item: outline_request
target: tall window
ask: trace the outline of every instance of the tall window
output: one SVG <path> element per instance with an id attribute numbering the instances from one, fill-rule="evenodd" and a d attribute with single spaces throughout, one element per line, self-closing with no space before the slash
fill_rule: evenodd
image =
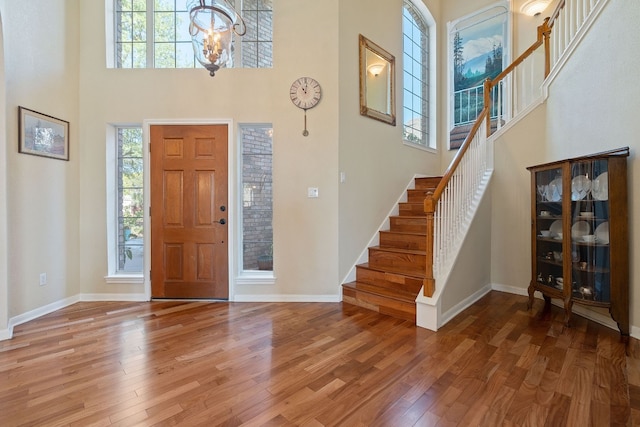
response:
<path id="1" fill-rule="evenodd" d="M 115 7 L 114 16 L 115 68 L 192 68 L 201 66 L 195 59 L 189 33 L 189 15 L 186 5 L 189 0 L 113 0 Z M 241 43 L 235 45 L 236 49 L 234 64 L 248 68 L 268 68 L 272 66 L 272 0 L 227 0 L 240 11 L 247 27 L 247 33 L 240 39 Z"/>
<path id="2" fill-rule="evenodd" d="M 407 142 L 421 146 L 429 147 L 429 83 L 429 29 L 422 14 L 410 1 L 404 0 L 403 5 L 403 138 Z"/>
<path id="3" fill-rule="evenodd" d="M 240 134 L 242 150 L 242 178 L 241 182 L 242 194 L 242 248 L 242 270 L 272 270 L 273 250 L 273 227 L 272 222 L 273 216 L 272 201 L 272 125 L 243 125 L 240 129 Z"/>
<path id="4" fill-rule="evenodd" d="M 144 212 L 143 207 L 143 176 L 142 129 L 138 127 L 120 127 L 116 129 L 117 147 L 116 165 L 117 193 L 116 207 L 117 211 L 117 252 L 116 273 L 141 273 L 143 269 L 143 245 L 144 239 L 143 216 Z"/>

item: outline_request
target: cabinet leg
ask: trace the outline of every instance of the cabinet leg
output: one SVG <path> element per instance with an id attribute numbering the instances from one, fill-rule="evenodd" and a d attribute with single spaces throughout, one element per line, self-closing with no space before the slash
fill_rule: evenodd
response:
<path id="1" fill-rule="evenodd" d="M 572 307 L 573 303 L 570 297 L 564 299 L 564 303 L 565 317 L 564 319 L 565 327 L 569 328 L 570 326 L 570 322 L 572 311 Z"/>
<path id="2" fill-rule="evenodd" d="M 527 306 L 527 310 L 529 310 L 532 308 L 534 300 L 534 295 L 535 289 L 531 286 L 529 286 L 528 289 L 528 294 L 529 296 Z"/>

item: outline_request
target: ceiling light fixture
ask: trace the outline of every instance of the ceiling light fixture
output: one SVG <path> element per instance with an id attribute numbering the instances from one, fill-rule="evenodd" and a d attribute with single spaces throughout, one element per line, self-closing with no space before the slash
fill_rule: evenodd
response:
<path id="1" fill-rule="evenodd" d="M 538 16 L 548 7 L 552 0 L 530 0 L 521 5 L 520 11 L 526 15 L 531 16 Z"/>
<path id="2" fill-rule="evenodd" d="M 190 21 L 189 30 L 196 59 L 214 76 L 217 70 L 224 67 L 232 67 L 233 63 L 232 48 L 232 33 L 242 37 L 246 32 L 246 26 L 243 19 L 226 0 L 192 0 L 187 3 Z"/>

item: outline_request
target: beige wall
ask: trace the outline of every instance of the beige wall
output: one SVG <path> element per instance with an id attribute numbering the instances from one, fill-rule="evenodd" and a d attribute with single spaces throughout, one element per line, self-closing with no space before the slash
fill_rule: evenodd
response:
<path id="1" fill-rule="evenodd" d="M 78 0 L 39 0 L 27 2 L 4 1 L 0 4 L 3 21 L 6 97 L 6 112 L 7 203 L 8 229 L 7 238 L 8 286 L 8 316 L 12 317 L 78 294 L 80 290 L 78 273 L 79 239 L 77 226 L 80 212 L 78 194 L 80 146 L 78 120 L 78 51 L 79 47 L 78 26 Z M 70 162 L 20 154 L 17 149 L 18 131 L 18 105 L 70 121 Z M 47 273 L 47 286 L 39 286 L 39 273 Z"/>
<path id="2" fill-rule="evenodd" d="M 402 0 L 377 1 L 374 9 L 370 0 L 340 1 L 339 95 L 339 171 L 346 174 L 346 182 L 339 184 L 339 173 L 333 177 L 339 188 L 339 272 L 341 281 L 345 279 L 402 194 L 415 174 L 437 175 L 441 171 L 437 152 L 421 150 L 404 145 L 402 139 L 402 90 L 396 90 L 396 111 L 397 125 L 393 126 L 359 115 L 358 37 L 360 33 L 396 57 L 396 87 L 401 89 L 402 75 Z M 428 7 L 437 20 L 437 2 L 429 0 Z"/>

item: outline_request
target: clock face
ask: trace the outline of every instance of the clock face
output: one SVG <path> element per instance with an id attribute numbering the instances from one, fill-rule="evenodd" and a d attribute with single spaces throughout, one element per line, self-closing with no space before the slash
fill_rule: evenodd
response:
<path id="1" fill-rule="evenodd" d="M 290 93 L 291 101 L 298 107 L 305 110 L 315 107 L 321 99 L 321 88 L 319 83 L 315 79 L 308 77 L 301 77 L 293 82 L 290 89 Z"/>

